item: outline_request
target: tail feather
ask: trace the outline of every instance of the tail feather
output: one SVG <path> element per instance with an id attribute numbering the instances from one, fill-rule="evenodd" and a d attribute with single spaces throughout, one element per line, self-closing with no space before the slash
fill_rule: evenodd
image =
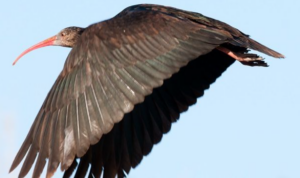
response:
<path id="1" fill-rule="evenodd" d="M 248 38 L 249 46 L 249 48 L 253 49 L 271 56 L 277 58 L 284 58 L 284 55 L 281 54 L 265 46 L 254 40 L 250 38 Z"/>

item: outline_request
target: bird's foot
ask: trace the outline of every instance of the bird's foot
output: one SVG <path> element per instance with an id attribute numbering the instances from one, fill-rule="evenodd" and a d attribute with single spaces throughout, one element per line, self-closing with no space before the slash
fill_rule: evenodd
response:
<path id="1" fill-rule="evenodd" d="M 216 48 L 222 52 L 223 52 L 233 58 L 241 62 L 242 64 L 250 66 L 257 66 L 268 67 L 268 64 L 262 60 L 264 60 L 265 59 L 255 54 L 243 53 L 237 53 L 229 50 L 229 49 L 220 46 Z"/>

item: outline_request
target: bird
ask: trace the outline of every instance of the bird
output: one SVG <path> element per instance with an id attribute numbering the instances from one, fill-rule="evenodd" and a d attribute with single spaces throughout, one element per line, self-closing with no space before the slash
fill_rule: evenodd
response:
<path id="1" fill-rule="evenodd" d="M 46 168 L 46 177 L 51 178 L 59 167 L 64 173 L 64 177 L 90 177 L 125 177 L 129 174 L 130 170 L 140 164 L 144 156 L 150 153 L 154 145 L 161 141 L 163 134 L 169 132 L 172 124 L 178 120 L 181 113 L 187 111 L 190 106 L 196 103 L 198 97 L 202 97 L 211 84 L 236 61 L 247 66 L 268 66 L 264 59 L 256 54 L 249 53 L 249 50 L 255 50 L 276 58 L 285 58 L 283 55 L 261 44 L 239 30 L 225 23 L 197 13 L 166 6 L 150 4 L 138 4 L 126 8 L 113 18 L 93 24 L 85 28 L 77 27 L 67 27 L 54 36 L 47 39 L 27 49 L 16 58 L 13 65 L 23 56 L 33 50 L 47 46 L 60 46 L 72 48 L 66 60 L 62 70 L 46 97 L 25 139 L 10 168 L 10 173 L 24 160 L 19 177 L 25 177 L 34 165 L 33 177 L 40 177 L 42 172 Z"/>

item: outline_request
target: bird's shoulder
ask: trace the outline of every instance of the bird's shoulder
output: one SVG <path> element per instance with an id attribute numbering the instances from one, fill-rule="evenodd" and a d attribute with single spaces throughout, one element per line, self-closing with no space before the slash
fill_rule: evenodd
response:
<path id="1" fill-rule="evenodd" d="M 168 6 L 157 5 L 153 4 L 137 4 L 139 5 L 134 5 L 126 8 L 114 17 L 123 17 L 130 14 L 141 13 L 147 14 L 148 13 L 156 13 L 174 17 L 181 19 L 190 19 L 188 20 L 197 19 L 203 21 L 204 24 L 209 23 L 211 19 L 199 13 L 195 12 L 187 11 Z"/>

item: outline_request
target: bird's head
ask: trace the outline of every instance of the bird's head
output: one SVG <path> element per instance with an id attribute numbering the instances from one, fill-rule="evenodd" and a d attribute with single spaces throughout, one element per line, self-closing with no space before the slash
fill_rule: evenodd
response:
<path id="1" fill-rule="evenodd" d="M 76 27 L 67 27 L 59 32 L 58 34 L 47 39 L 29 48 L 19 55 L 13 63 L 13 65 L 23 56 L 31 51 L 42 47 L 49 46 L 55 46 L 72 47 L 75 45 L 81 34 L 84 30 L 84 28 Z"/>
<path id="2" fill-rule="evenodd" d="M 76 43 L 77 41 L 84 29 L 79 27 L 69 27 L 62 30 L 56 35 L 57 36 L 52 37 L 56 39 L 53 41 L 53 45 L 60 46 L 69 47 L 73 47 Z"/>

